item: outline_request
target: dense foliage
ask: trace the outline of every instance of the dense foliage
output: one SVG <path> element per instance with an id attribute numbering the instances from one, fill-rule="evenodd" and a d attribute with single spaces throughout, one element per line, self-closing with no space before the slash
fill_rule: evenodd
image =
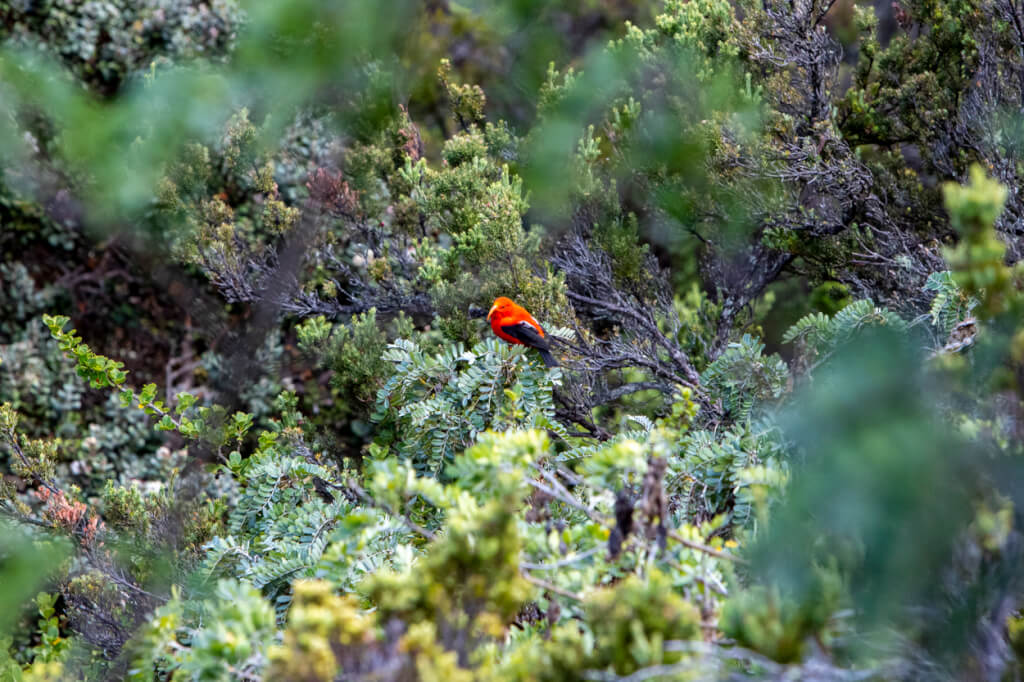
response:
<path id="1" fill-rule="evenodd" d="M 373 680 L 1020 679 L 1024 674 L 1024 92 L 1024 5 L 1018 0 L 908 0 L 890 5 L 828 0 L 509 1 L 500 3 L 272 1 L 0 2 L 0 617 L 0 680 Z M 502 294 L 524 305 L 543 324 L 561 366 L 548 369 L 533 350 L 496 340 L 480 313 Z"/>

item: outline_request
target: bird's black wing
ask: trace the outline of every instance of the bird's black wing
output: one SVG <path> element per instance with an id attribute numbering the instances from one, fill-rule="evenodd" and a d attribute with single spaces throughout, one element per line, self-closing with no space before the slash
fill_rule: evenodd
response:
<path id="1" fill-rule="evenodd" d="M 547 340 L 528 322 L 520 320 L 517 324 L 501 326 L 501 330 L 506 334 L 524 344 L 531 347 L 543 350 L 549 350 L 550 347 Z"/>
<path id="2" fill-rule="evenodd" d="M 548 341 L 528 322 L 522 321 L 512 325 L 504 325 L 500 327 L 501 331 L 527 346 L 537 349 L 546 366 L 549 367 L 557 367 L 559 363 L 550 353 L 550 347 Z"/>

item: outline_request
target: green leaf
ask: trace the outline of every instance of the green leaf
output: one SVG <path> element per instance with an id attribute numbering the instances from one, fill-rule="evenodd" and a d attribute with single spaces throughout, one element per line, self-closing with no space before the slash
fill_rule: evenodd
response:
<path id="1" fill-rule="evenodd" d="M 179 431 L 183 437 L 190 438 L 199 438 L 202 422 L 198 420 L 191 420 L 183 416 L 180 421 Z"/>
<path id="2" fill-rule="evenodd" d="M 186 392 L 178 393 L 176 397 L 178 403 L 175 409 L 175 412 L 180 415 L 182 414 L 196 403 L 198 397 Z"/>
<path id="3" fill-rule="evenodd" d="M 44 323 L 50 330 L 52 335 L 56 338 L 60 338 L 63 334 L 62 329 L 68 323 L 69 318 L 65 316 L 52 316 L 44 314 L 42 317 Z"/>
<path id="4" fill-rule="evenodd" d="M 153 401 L 157 392 L 157 386 L 153 382 L 144 386 L 139 395 L 139 406 L 140 408 L 144 407 Z"/>

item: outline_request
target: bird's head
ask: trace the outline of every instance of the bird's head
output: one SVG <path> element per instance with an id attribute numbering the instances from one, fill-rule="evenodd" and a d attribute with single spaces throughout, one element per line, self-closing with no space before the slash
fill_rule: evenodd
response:
<path id="1" fill-rule="evenodd" d="M 490 321 L 492 316 L 496 313 L 506 311 L 515 305 L 512 300 L 506 297 L 498 297 L 494 302 L 490 310 L 487 315 L 487 320 Z"/>

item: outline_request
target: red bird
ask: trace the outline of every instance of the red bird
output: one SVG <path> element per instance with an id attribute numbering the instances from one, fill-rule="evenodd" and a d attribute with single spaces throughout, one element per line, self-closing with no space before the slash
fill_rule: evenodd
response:
<path id="1" fill-rule="evenodd" d="M 550 352 L 550 347 L 542 327 L 525 309 L 506 297 L 499 297 L 494 302 L 487 316 L 493 331 L 500 338 L 510 343 L 524 345 L 537 349 L 547 367 L 556 367 L 558 363 Z"/>

